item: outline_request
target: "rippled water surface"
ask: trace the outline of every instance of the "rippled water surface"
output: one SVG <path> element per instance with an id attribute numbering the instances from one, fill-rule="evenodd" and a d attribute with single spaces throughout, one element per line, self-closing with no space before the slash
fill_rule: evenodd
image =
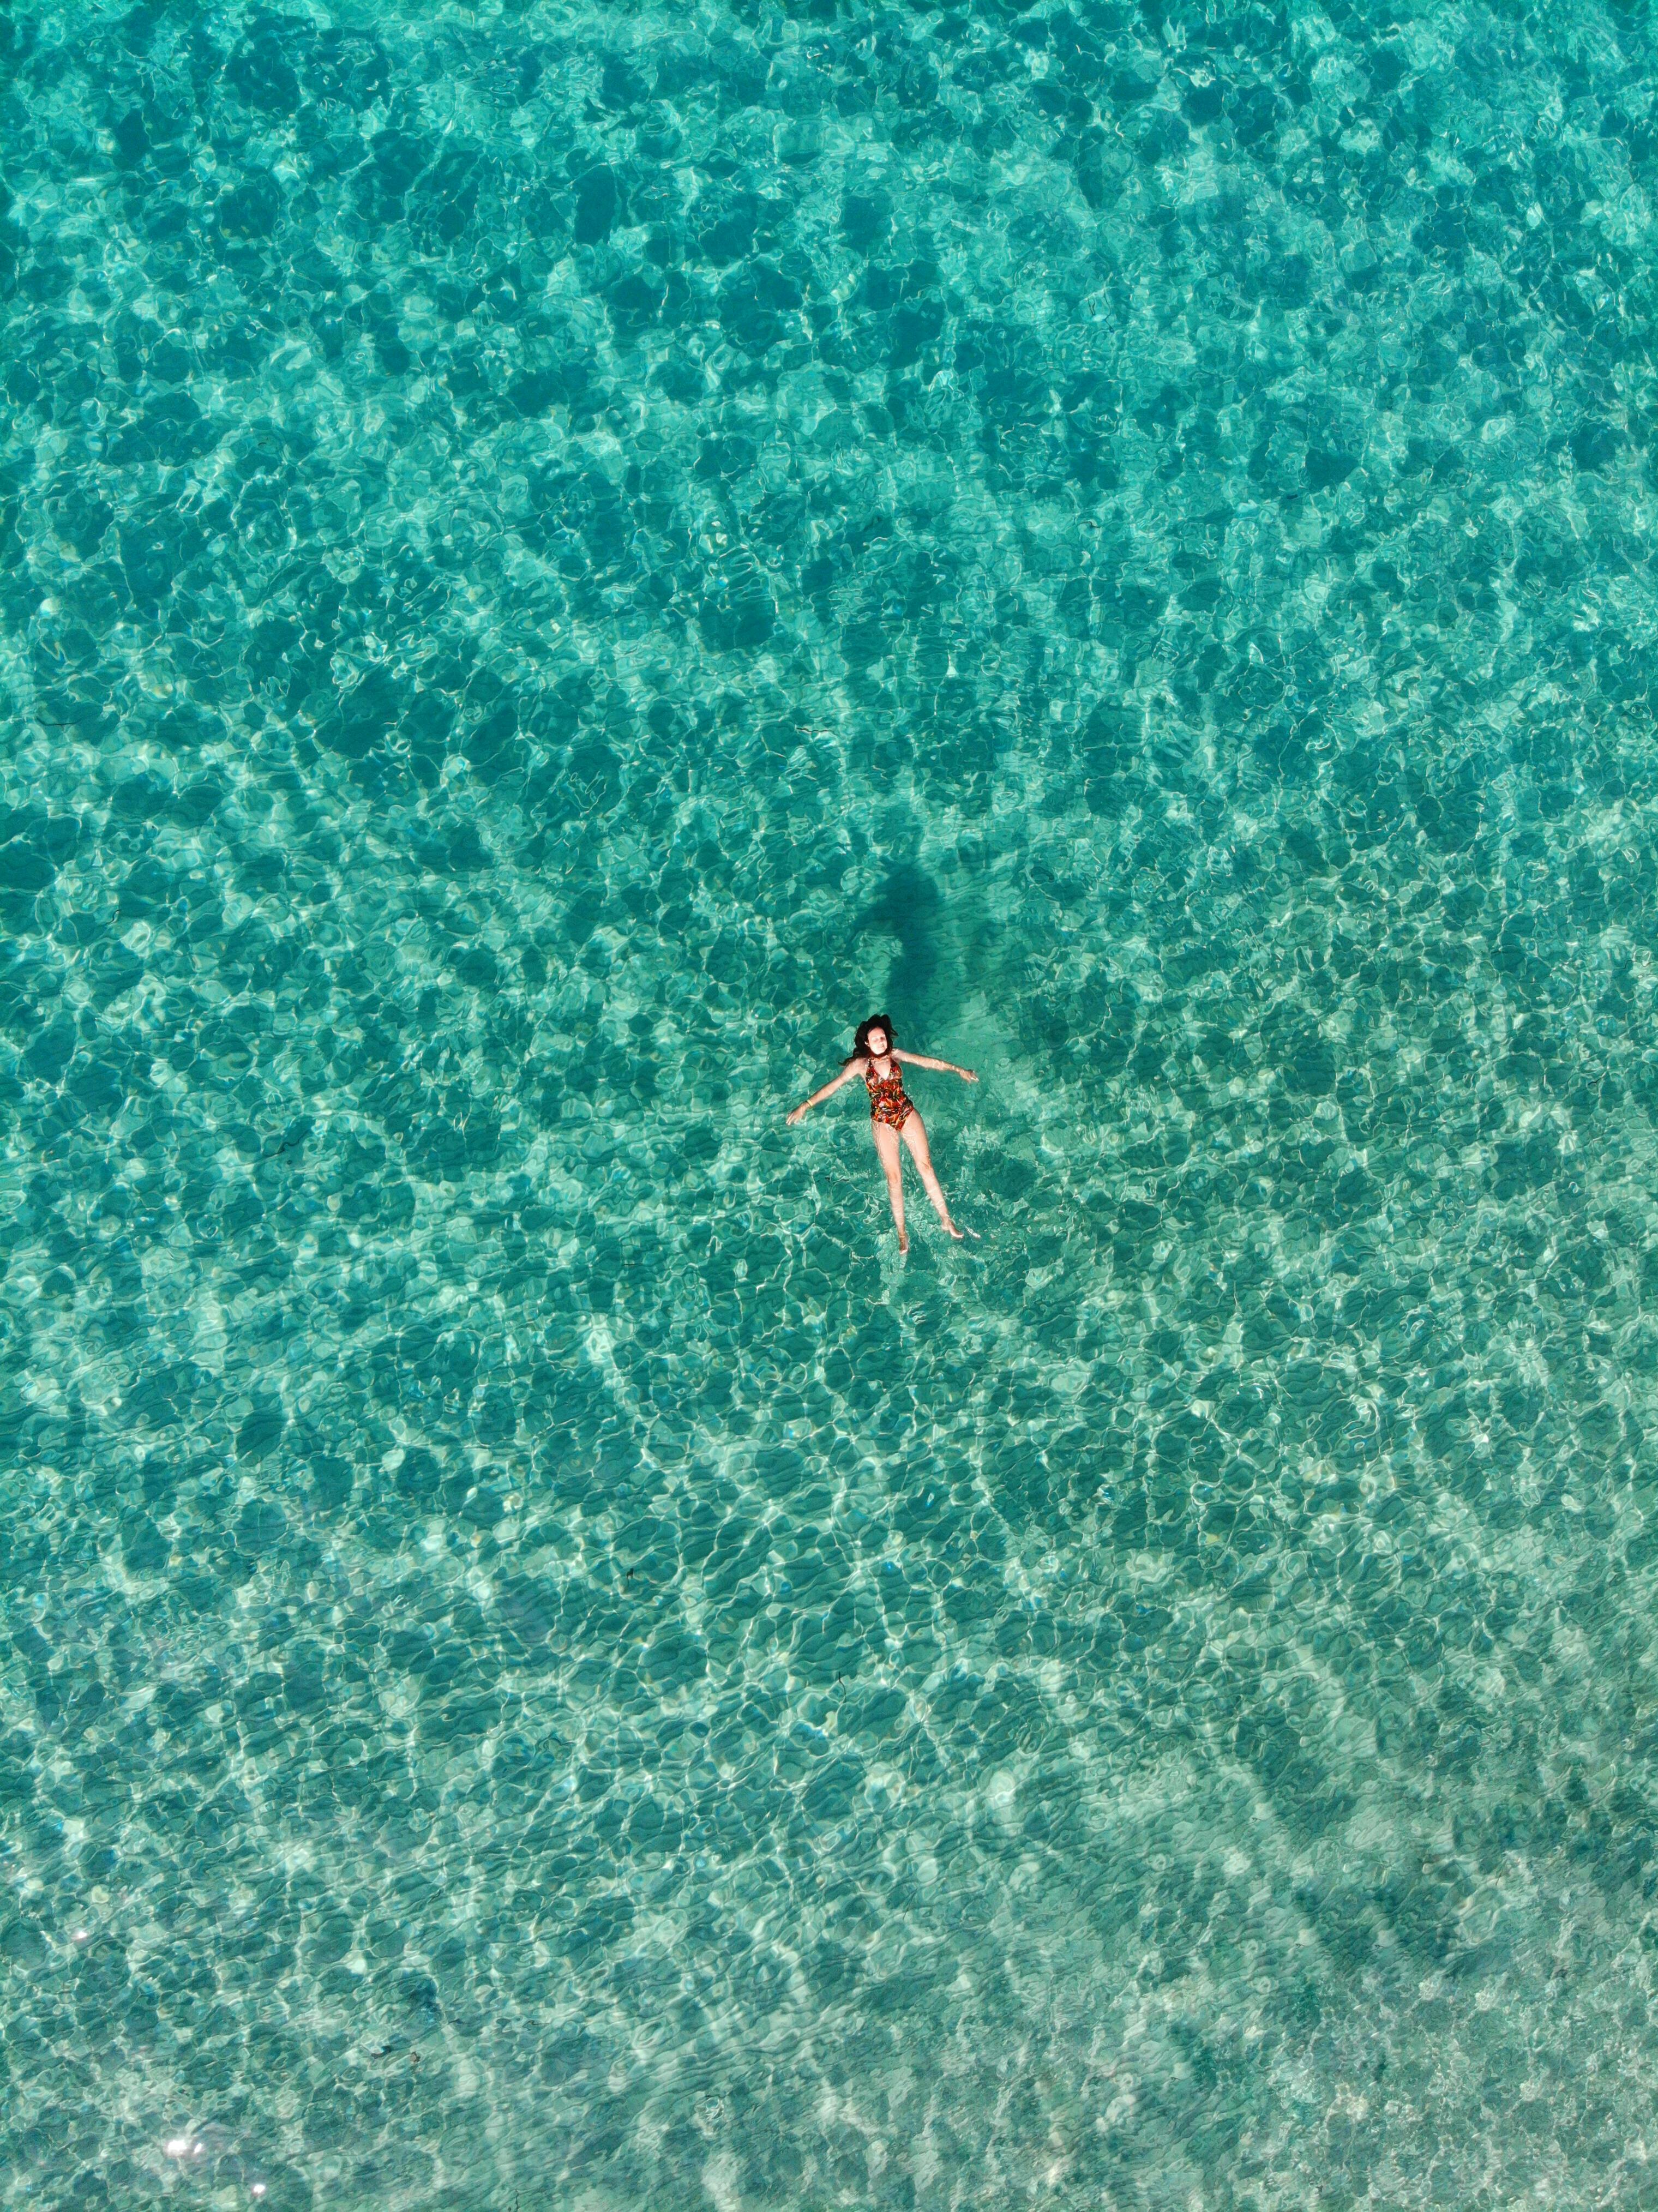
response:
<path id="1" fill-rule="evenodd" d="M 1083 0 L 1056 6 L 30 5 L 0 18 L 0 2205 L 787 2211 L 1657 2205 L 1658 1223 L 1654 1175 L 1655 54 L 1644 7 Z M 951 1247 L 913 1192 L 914 1250 L 898 1261 L 859 1092 L 782 1127 L 877 1004 L 910 1046 L 976 1066 L 981 1085 L 914 1077 L 948 1192 L 981 1242 Z"/>

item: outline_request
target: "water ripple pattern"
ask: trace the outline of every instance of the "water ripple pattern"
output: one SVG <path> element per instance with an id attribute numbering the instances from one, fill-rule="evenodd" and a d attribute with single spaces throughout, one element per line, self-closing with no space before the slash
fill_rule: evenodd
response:
<path id="1" fill-rule="evenodd" d="M 1658 1211 L 1655 1206 L 1655 49 L 1641 5 L 1228 0 L 572 3 L 18 4 L 0 18 L 0 2207 L 662 2212 L 1634 2208 L 1657 2203 Z M 878 1005 L 908 1045 L 977 1066 L 979 1088 L 916 1076 L 947 1192 L 981 1243 L 949 1246 L 919 1197 L 900 1264 L 858 1092 L 783 1128 Z"/>

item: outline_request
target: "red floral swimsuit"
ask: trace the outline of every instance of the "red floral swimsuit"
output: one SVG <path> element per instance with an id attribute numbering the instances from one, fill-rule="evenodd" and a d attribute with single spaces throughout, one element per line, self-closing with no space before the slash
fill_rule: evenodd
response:
<path id="1" fill-rule="evenodd" d="M 865 1080 L 871 1099 L 872 1121 L 901 1130 L 914 1109 L 904 1091 L 901 1068 L 896 1060 L 891 1060 L 891 1073 L 884 1078 L 877 1074 L 872 1060 L 866 1066 Z"/>

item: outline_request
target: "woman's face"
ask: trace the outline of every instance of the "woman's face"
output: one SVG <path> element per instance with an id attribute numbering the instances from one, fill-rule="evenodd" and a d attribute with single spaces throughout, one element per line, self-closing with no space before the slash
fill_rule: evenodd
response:
<path id="1" fill-rule="evenodd" d="M 878 1024 L 868 1030 L 866 1041 L 866 1051 L 869 1055 L 878 1059 L 887 1055 L 889 1049 L 889 1041 L 886 1031 Z"/>

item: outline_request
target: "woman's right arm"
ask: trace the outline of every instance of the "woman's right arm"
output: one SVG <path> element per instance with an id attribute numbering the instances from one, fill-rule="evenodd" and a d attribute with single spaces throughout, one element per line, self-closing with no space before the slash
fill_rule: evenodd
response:
<path id="1" fill-rule="evenodd" d="M 862 1073 L 866 1063 L 861 1057 L 849 1062 L 837 1075 L 800 1105 L 790 1112 L 786 1118 L 787 1126 L 797 1126 L 810 1109 L 830 1097 L 847 1082 Z"/>

